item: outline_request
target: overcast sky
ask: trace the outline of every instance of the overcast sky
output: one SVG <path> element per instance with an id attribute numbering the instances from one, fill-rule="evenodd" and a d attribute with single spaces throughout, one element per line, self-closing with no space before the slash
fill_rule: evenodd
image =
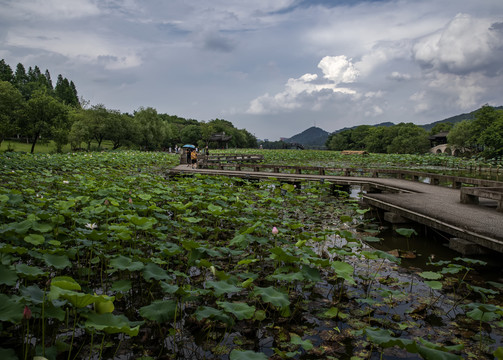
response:
<path id="1" fill-rule="evenodd" d="M 55 83 L 58 73 L 74 81 L 80 96 L 93 104 L 103 104 L 108 108 L 131 113 L 141 107 L 154 107 L 158 112 L 205 121 L 217 118 L 229 120 L 239 129 L 246 129 L 259 138 L 274 140 L 295 135 L 314 125 L 331 132 L 344 127 L 390 121 L 424 124 L 474 110 L 485 104 L 503 106 L 503 1 L 499 0 L 226 0 L 0 0 L 0 57 L 15 70 L 17 63 L 49 70 Z"/>

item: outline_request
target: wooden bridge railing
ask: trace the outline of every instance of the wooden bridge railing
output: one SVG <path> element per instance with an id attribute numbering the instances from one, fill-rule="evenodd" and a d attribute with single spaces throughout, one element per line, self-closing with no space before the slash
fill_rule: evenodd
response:
<path id="1" fill-rule="evenodd" d="M 237 162 L 258 162 L 263 161 L 265 155 L 259 154 L 212 154 L 208 155 L 204 155 L 199 158 L 203 161 L 203 165 L 207 163 L 214 163 Z"/>
<path id="2" fill-rule="evenodd" d="M 301 174 L 331 175 L 352 177 L 350 176 L 369 177 L 380 177 L 385 176 L 414 181 L 420 181 L 428 178 L 430 184 L 435 185 L 451 186 L 458 189 L 464 185 L 468 185 L 480 187 L 503 187 L 503 182 L 498 181 L 456 176 L 408 170 L 396 169 L 375 169 L 353 168 L 340 168 L 307 166 L 294 166 L 282 165 L 239 163 L 206 163 L 202 167 L 211 168 L 215 168 L 221 170 L 226 170 L 264 172 L 280 173 Z"/>

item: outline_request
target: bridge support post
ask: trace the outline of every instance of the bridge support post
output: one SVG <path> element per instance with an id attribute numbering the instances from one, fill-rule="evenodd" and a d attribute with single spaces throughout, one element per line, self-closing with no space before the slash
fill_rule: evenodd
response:
<path id="1" fill-rule="evenodd" d="M 464 255 L 476 255 L 485 254 L 486 252 L 482 247 L 477 244 L 467 240 L 459 238 L 450 238 L 449 241 L 449 248 L 458 252 Z"/>
<path id="2" fill-rule="evenodd" d="M 411 221 L 395 213 L 389 212 L 385 212 L 384 215 L 384 220 L 392 224 L 402 224 L 410 222 Z"/>

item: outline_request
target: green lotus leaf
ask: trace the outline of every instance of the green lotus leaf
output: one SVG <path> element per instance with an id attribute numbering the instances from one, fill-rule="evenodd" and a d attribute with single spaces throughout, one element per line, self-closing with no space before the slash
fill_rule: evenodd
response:
<path id="1" fill-rule="evenodd" d="M 58 276 L 60 277 L 56 277 L 51 280 L 51 287 L 55 286 L 65 290 L 81 290 L 81 286 L 72 278 L 68 276 Z"/>
<path id="2" fill-rule="evenodd" d="M 13 323 L 17 323 L 21 321 L 22 317 L 23 317 L 24 305 L 13 300 L 8 296 L 4 294 L 0 294 L 0 321 L 8 321 Z"/>
<path id="3" fill-rule="evenodd" d="M 153 263 L 148 263 L 144 268 L 143 272 L 143 276 L 147 281 L 152 279 L 157 280 L 171 280 L 171 276 L 167 273 L 168 272 L 157 265 Z"/>
<path id="4" fill-rule="evenodd" d="M 43 235 L 37 234 L 30 234 L 24 237 L 24 241 L 36 246 L 41 245 L 45 242 L 45 239 Z"/>
<path id="5" fill-rule="evenodd" d="M 120 255 L 110 261 L 110 267 L 119 270 L 138 271 L 143 269 L 144 268 L 144 264 L 142 262 L 134 261 L 131 258 L 123 256 L 124 255 Z"/>
<path id="6" fill-rule="evenodd" d="M 48 266 L 51 266 L 57 269 L 63 269 L 71 266 L 71 262 L 69 260 L 68 256 L 64 255 L 58 255 L 46 253 L 42 256 L 45 262 Z"/>
<path id="7" fill-rule="evenodd" d="M 45 233 L 53 230 L 53 226 L 52 225 L 47 223 L 42 223 L 36 222 L 32 225 L 32 229 L 38 231 L 42 233 Z"/>
<path id="8" fill-rule="evenodd" d="M 24 298 L 28 300 L 31 303 L 36 304 L 40 304 L 44 302 L 44 291 L 41 289 L 36 285 L 32 285 L 28 287 L 24 287 L 24 286 L 20 288 L 20 292 Z"/>
<path id="9" fill-rule="evenodd" d="M 176 311 L 177 305 L 176 301 L 170 300 L 157 300 L 148 305 L 140 308 L 139 311 L 140 315 L 148 320 L 155 321 L 159 323 L 163 323 L 174 319 Z"/>
<path id="10" fill-rule="evenodd" d="M 317 282 L 321 281 L 321 276 L 320 271 L 316 268 L 315 268 L 308 266 L 303 266 L 301 270 L 302 273 L 306 281 L 307 280 L 308 280 L 312 282 Z"/>
<path id="11" fill-rule="evenodd" d="M 332 267 L 337 274 L 337 277 L 341 278 L 348 282 L 349 283 L 354 285 L 356 283 L 353 277 L 354 267 L 351 265 L 347 263 L 339 261 L 335 261 L 331 263 Z"/>
<path id="12" fill-rule="evenodd" d="M 442 283 L 438 281 L 425 281 L 425 284 L 429 287 L 434 290 L 441 290 L 442 288 Z"/>
<path id="13" fill-rule="evenodd" d="M 17 233 L 20 234 L 24 234 L 32 227 L 33 223 L 33 221 L 29 220 L 25 220 L 21 222 L 16 222 L 8 224 L 8 228 L 12 229 L 13 230 Z"/>
<path id="14" fill-rule="evenodd" d="M 86 315 L 87 319 L 84 325 L 86 328 L 90 328 L 110 334 L 118 333 L 122 333 L 126 334 L 130 336 L 134 336 L 138 335 L 140 326 L 144 322 L 131 322 L 128 318 L 123 315 L 116 315 L 109 313 L 100 314 L 94 313 L 90 313 Z"/>
<path id="15" fill-rule="evenodd" d="M 253 292 L 253 296 L 261 296 L 262 300 L 267 303 L 270 303 L 275 306 L 282 308 L 291 304 L 289 300 L 288 295 L 275 289 L 272 287 L 261 288 L 256 286 Z"/>
<path id="16" fill-rule="evenodd" d="M 17 356 L 15 351 L 12 349 L 8 349 L 0 348 L 0 358 L 3 360 L 19 360 L 18 356 Z"/>
<path id="17" fill-rule="evenodd" d="M 425 279 L 432 280 L 437 280 L 443 277 L 442 276 L 440 273 L 430 271 L 426 271 L 418 274 L 420 276 Z"/>
<path id="18" fill-rule="evenodd" d="M 71 290 L 65 290 L 56 286 L 52 286 L 48 294 L 48 298 L 51 300 L 60 299 L 66 300 L 74 306 L 74 307 L 81 308 L 85 307 L 96 302 L 99 296 L 83 293 L 78 292 Z"/>
<path id="19" fill-rule="evenodd" d="M 235 302 L 236 303 L 218 301 L 216 303 L 221 307 L 227 312 L 233 314 L 239 320 L 247 319 L 251 319 L 255 312 L 255 306 L 249 306 L 247 303 Z"/>
<path id="20" fill-rule="evenodd" d="M 397 233 L 408 238 L 409 238 L 413 235 L 418 235 L 418 234 L 414 229 L 406 228 L 399 228 L 395 230 Z"/>
<path id="21" fill-rule="evenodd" d="M 181 218 L 185 221 L 186 221 L 190 223 L 197 223 L 203 220 L 202 218 L 190 217 L 185 217 Z"/>
<path id="22" fill-rule="evenodd" d="M 212 215 L 217 216 L 218 216 L 224 213 L 225 212 L 223 208 L 222 207 L 217 205 L 209 204 L 208 206 L 208 210 Z"/>
<path id="23" fill-rule="evenodd" d="M 111 287 L 111 291 L 120 292 L 128 292 L 132 287 L 132 282 L 129 280 L 122 279 L 124 280 L 119 280 L 114 282 Z"/>
<path id="24" fill-rule="evenodd" d="M 3 202 L 7 202 L 9 201 L 9 197 L 7 195 L 3 194 L 1 194 L 0 197 L 0 202 L 5 203 Z"/>
<path id="25" fill-rule="evenodd" d="M 29 279 L 35 279 L 39 277 L 45 276 L 48 274 L 38 267 L 32 266 L 27 265 L 23 263 L 16 265 L 16 270 L 18 274 Z"/>
<path id="26" fill-rule="evenodd" d="M 302 273 L 300 272 L 295 272 L 293 273 L 281 274 L 277 274 L 271 275 L 266 278 L 269 280 L 274 280 L 291 282 L 298 281 L 303 281 L 304 277 Z"/>
<path id="27" fill-rule="evenodd" d="M 266 360 L 270 358 L 265 354 L 263 353 L 258 353 L 248 350 L 241 350 L 233 349 L 230 354 L 230 360 Z"/>
<path id="28" fill-rule="evenodd" d="M 161 282 L 161 286 L 162 290 L 166 293 L 173 294 L 177 292 L 179 288 L 179 286 L 175 284 L 173 285 L 165 282 Z"/>
<path id="29" fill-rule="evenodd" d="M 234 320 L 228 315 L 223 311 L 221 310 L 210 307 L 204 306 L 200 306 L 202 307 L 198 307 L 198 308 L 194 314 L 197 320 L 200 321 L 204 319 L 214 319 L 221 322 L 231 326 L 234 324 Z"/>
<path id="30" fill-rule="evenodd" d="M 0 264 L 0 284 L 4 284 L 10 286 L 14 286 L 16 283 L 18 279 L 17 273 L 9 267 Z"/>
<path id="31" fill-rule="evenodd" d="M 62 211 L 67 210 L 74 206 L 75 206 L 76 202 L 75 200 L 63 200 L 56 202 L 55 207 L 55 208 Z"/>
<path id="32" fill-rule="evenodd" d="M 242 288 L 236 286 L 227 282 L 228 281 L 207 281 L 206 283 L 207 287 L 210 287 L 214 289 L 214 293 L 216 297 L 220 297 L 223 294 L 234 293 L 238 292 L 242 290 Z"/>
<path id="33" fill-rule="evenodd" d="M 130 222 L 137 227 L 143 230 L 147 230 L 152 228 L 157 222 L 158 221 L 154 218 L 150 217 L 140 217 L 135 215 L 131 215 L 127 217 Z"/>
<path id="34" fill-rule="evenodd" d="M 295 345 L 300 345 L 304 350 L 308 351 L 312 349 L 313 347 L 313 345 L 310 340 L 302 340 L 300 336 L 296 335 L 297 334 L 290 333 L 290 342 Z"/>

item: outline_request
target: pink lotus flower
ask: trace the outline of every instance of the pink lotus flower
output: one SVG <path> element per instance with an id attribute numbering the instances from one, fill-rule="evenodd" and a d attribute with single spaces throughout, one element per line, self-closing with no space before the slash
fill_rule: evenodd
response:
<path id="1" fill-rule="evenodd" d="M 274 226 L 272 229 L 272 234 L 276 235 L 277 234 L 279 233 L 279 229 L 278 231 L 277 227 Z"/>
<path id="2" fill-rule="evenodd" d="M 131 205 L 133 202 L 132 197 L 131 199 L 130 197 L 128 201 Z"/>
<path id="3" fill-rule="evenodd" d="M 31 318 L 32 314 L 32 312 L 28 306 L 25 306 L 24 310 L 23 311 L 23 319 L 25 319 L 29 320 Z"/>

